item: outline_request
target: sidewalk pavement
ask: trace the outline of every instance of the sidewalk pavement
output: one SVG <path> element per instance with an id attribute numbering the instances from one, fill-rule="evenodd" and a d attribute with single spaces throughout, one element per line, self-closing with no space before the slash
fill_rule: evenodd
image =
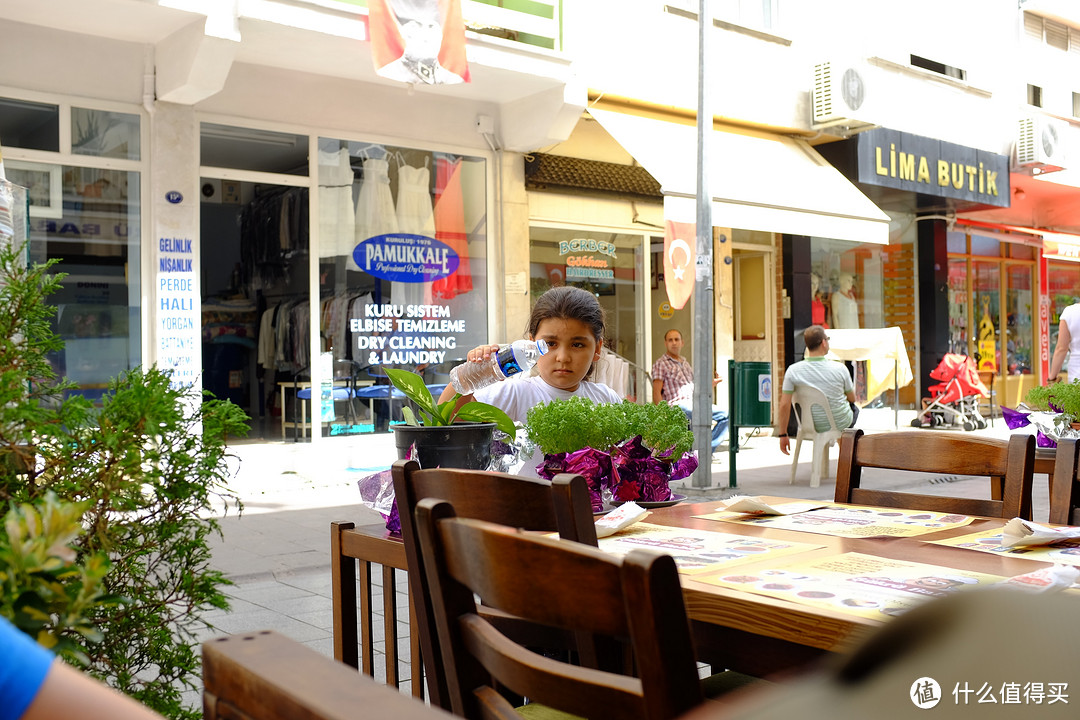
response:
<path id="1" fill-rule="evenodd" d="M 310 443 L 266 442 L 237 444 L 232 447 L 238 459 L 230 487 L 243 499 L 244 511 L 239 517 L 232 508 L 219 519 L 224 537 L 212 539 L 213 565 L 235 583 L 227 592 L 232 599 L 230 611 L 209 613 L 206 618 L 217 627 L 205 637 L 272 628 L 327 655 L 332 655 L 332 616 L 330 592 L 330 522 L 348 520 L 360 525 L 383 522 L 379 515 L 359 502 L 356 480 L 388 466 L 397 458 L 392 435 L 365 435 L 319 448 L 316 455 Z M 789 484 L 791 458 L 780 453 L 778 440 L 753 429 L 740 429 L 740 450 L 736 455 L 738 488 L 729 488 L 729 455 L 726 442 L 713 457 L 711 487 L 693 487 L 688 480 L 673 483 L 672 489 L 694 501 L 720 500 L 735 494 L 772 495 L 819 500 L 833 499 L 837 449 L 832 449 L 829 475 L 817 489 L 808 487 L 812 447 L 804 444 L 795 485 Z M 953 476 L 896 474 L 892 477 L 878 476 L 877 484 L 929 494 L 987 496 L 986 480 Z M 909 429 L 915 411 L 901 411 L 895 427 L 893 409 L 864 409 L 857 424 L 868 433 Z M 1037 475 L 1033 503 L 1035 520 L 1046 519 L 1048 512 L 1047 482 Z M 973 434 L 1003 438 L 1010 433 L 1000 418 L 994 426 Z M 382 678 L 381 647 L 378 643 L 376 678 Z M 409 650 L 406 642 L 398 653 L 407 659 Z M 401 632 L 407 636 L 408 629 L 403 622 Z"/>

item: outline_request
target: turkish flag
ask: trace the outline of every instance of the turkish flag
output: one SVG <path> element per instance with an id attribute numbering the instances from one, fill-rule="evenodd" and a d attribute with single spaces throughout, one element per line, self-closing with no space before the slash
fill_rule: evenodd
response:
<path id="1" fill-rule="evenodd" d="M 369 0 L 369 32 L 375 70 L 380 76 L 407 83 L 444 84 L 471 82 L 466 56 L 465 30 L 461 12 L 461 0 Z"/>
<path id="2" fill-rule="evenodd" d="M 682 309 L 693 292 L 695 278 L 696 224 L 666 220 L 664 240 L 664 277 L 669 302 L 674 309 Z"/>

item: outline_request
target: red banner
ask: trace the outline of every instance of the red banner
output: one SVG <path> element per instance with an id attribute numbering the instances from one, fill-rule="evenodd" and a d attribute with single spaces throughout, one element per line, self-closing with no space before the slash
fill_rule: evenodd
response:
<path id="1" fill-rule="evenodd" d="M 464 26 L 462 18 L 460 0 L 369 0 L 369 28 L 375 72 L 383 77 L 408 83 L 447 84 L 471 82 L 466 58 Z"/>
<path id="2" fill-rule="evenodd" d="M 695 258 L 696 236 L 695 224 L 666 220 L 664 242 L 664 277 L 669 303 L 676 309 L 681 309 L 692 294 L 695 280 Z"/>

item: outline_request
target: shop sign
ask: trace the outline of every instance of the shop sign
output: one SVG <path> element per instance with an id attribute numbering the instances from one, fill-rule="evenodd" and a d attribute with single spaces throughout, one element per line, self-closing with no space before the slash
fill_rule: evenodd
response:
<path id="1" fill-rule="evenodd" d="M 1080 262 L 1080 244 L 1068 242 L 1060 242 L 1055 240 L 1043 239 L 1043 256 L 1048 259 L 1061 260 L 1073 262 Z"/>
<path id="2" fill-rule="evenodd" d="M 366 357 L 368 365 L 439 364 L 447 361 L 448 351 L 457 351 L 457 335 L 466 333 L 466 320 L 454 317 L 450 306 L 430 304 L 366 304 L 361 317 L 349 318 L 349 328 L 354 350 L 354 358 Z"/>
<path id="3" fill-rule="evenodd" d="M 197 380 L 200 369 L 201 355 L 199 302 L 198 289 L 193 263 L 198 251 L 192 238 L 184 237 L 159 237 L 158 242 L 157 306 L 155 314 L 160 367 L 172 370 L 171 385 L 175 388 L 191 387 Z"/>
<path id="4" fill-rule="evenodd" d="M 403 233 L 393 233 L 371 237 L 358 244 L 353 251 L 353 259 L 360 269 L 375 277 L 393 282 L 424 283 L 442 279 L 456 272 L 460 263 L 459 255 L 446 243 L 427 236 Z"/>
<path id="5" fill-rule="evenodd" d="M 583 238 L 577 238 L 559 242 L 559 255 L 562 256 L 573 252 L 598 253 L 609 256 L 614 260 L 616 257 L 616 252 L 617 248 L 615 244 L 607 241 Z"/>
<path id="6" fill-rule="evenodd" d="M 1003 155 L 885 128 L 878 128 L 857 135 L 858 179 L 860 183 L 894 188 L 911 192 L 970 201 L 1001 207 L 1010 207 L 1009 159 Z"/>
<path id="7" fill-rule="evenodd" d="M 1042 370 L 1043 377 L 1047 377 L 1050 368 L 1045 364 L 1050 357 L 1049 329 L 1050 325 L 1051 299 L 1046 294 L 1042 294 L 1039 300 L 1039 325 L 1038 329 L 1040 352 L 1039 356 L 1043 361 L 1044 366 Z M 1048 378 L 1048 380 L 1053 380 L 1053 378 Z"/>
<path id="8" fill-rule="evenodd" d="M 591 280 L 614 281 L 614 272 L 606 259 L 585 255 L 576 255 L 566 257 L 565 276 L 567 280 Z"/>

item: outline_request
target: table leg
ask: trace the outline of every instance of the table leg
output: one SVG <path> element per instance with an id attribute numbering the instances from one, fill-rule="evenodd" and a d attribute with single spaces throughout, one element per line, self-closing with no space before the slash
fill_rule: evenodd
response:
<path id="1" fill-rule="evenodd" d="M 286 393 L 286 389 L 284 384 L 279 384 L 280 396 L 281 427 L 282 438 L 283 442 L 286 438 L 286 413 L 285 409 Z"/>
<path id="2" fill-rule="evenodd" d="M 308 401 L 302 401 L 300 404 L 301 422 L 300 426 L 297 430 L 297 435 L 305 438 L 308 437 L 308 426 L 307 417 Z M 311 387 L 312 394 L 314 397 L 314 387 Z"/>
<path id="3" fill-rule="evenodd" d="M 364 673 L 374 678 L 374 652 L 372 606 L 371 579 L 371 563 L 360 559 L 359 564 L 360 590 L 360 637 L 362 649 L 362 663 L 361 668 Z"/>

